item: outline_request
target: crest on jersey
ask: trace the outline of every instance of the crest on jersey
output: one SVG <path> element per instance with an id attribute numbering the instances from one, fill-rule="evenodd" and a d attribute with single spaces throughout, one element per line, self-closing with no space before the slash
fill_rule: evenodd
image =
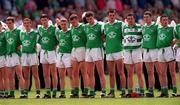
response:
<path id="1" fill-rule="evenodd" d="M 129 43 L 135 43 L 137 40 L 138 39 L 132 36 L 130 36 L 126 38 L 126 40 L 124 40 L 126 44 L 126 41 Z"/>
<path id="2" fill-rule="evenodd" d="M 43 37 L 42 39 L 42 43 L 47 44 L 48 43 L 50 39 L 47 37 Z"/>
<path id="3" fill-rule="evenodd" d="M 14 43 L 14 39 L 13 38 L 9 38 L 7 41 L 7 43 L 11 45 L 12 44 Z"/>
<path id="4" fill-rule="evenodd" d="M 88 34 L 88 39 L 91 40 L 95 40 L 96 38 L 97 37 L 93 34 L 92 33 Z"/>
<path id="5" fill-rule="evenodd" d="M 66 41 L 63 39 L 62 38 L 59 42 L 60 47 L 61 46 L 64 46 Z"/>

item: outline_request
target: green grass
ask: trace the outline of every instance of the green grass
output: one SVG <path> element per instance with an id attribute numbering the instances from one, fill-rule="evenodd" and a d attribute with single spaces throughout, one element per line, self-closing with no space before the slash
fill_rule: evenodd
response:
<path id="1" fill-rule="evenodd" d="M 119 98 L 119 93 L 120 92 L 116 91 L 116 98 L 114 99 L 107 98 L 105 99 L 100 99 L 100 92 L 95 93 L 97 94 L 95 99 L 82 99 L 84 98 L 76 99 L 71 99 L 69 98 L 70 90 L 69 81 L 70 80 L 66 79 L 67 83 L 66 84 L 67 89 L 66 93 L 67 97 L 66 99 L 35 99 L 35 91 L 34 86 L 33 84 L 32 90 L 29 94 L 29 99 L 18 99 L 19 95 L 20 95 L 19 91 L 16 91 L 16 99 L 0 99 L 0 105 L 180 105 L 180 98 L 127 98 Z M 180 94 L 180 83 L 179 81 L 180 79 L 179 75 L 177 75 L 177 81 L 178 91 Z M 107 91 L 109 91 L 109 77 L 107 76 L 106 75 Z M 155 92 L 156 97 L 159 93 L 156 89 Z M 41 95 L 43 95 L 44 91 L 45 90 L 41 90 Z M 134 79 L 135 85 L 137 81 L 137 79 Z M 169 93 L 173 92 L 170 89 Z M 136 76 L 134 77 L 136 78 Z M 58 94 L 59 96 L 59 93 Z"/>

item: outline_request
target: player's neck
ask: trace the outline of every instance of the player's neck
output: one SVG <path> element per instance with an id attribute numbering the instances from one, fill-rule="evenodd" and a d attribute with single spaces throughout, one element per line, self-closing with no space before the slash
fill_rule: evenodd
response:
<path id="1" fill-rule="evenodd" d="M 146 23 L 148 27 L 149 26 L 152 24 L 152 21 Z"/>
<path id="2" fill-rule="evenodd" d="M 27 28 L 26 31 L 26 32 L 30 32 L 31 30 L 31 28 Z"/>

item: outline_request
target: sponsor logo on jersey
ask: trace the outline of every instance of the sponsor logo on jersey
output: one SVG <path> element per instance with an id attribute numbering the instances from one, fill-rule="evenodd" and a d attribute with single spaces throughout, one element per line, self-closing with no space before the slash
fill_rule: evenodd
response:
<path id="1" fill-rule="evenodd" d="M 47 44 L 49 42 L 49 38 L 47 37 L 43 37 L 42 39 L 42 43 Z"/>
<path id="2" fill-rule="evenodd" d="M 117 34 L 115 32 L 111 32 L 108 34 L 109 38 L 115 38 Z"/>
<path id="3" fill-rule="evenodd" d="M 72 37 L 73 41 L 79 41 L 80 39 L 80 37 L 76 35 L 73 35 Z"/>
<path id="4" fill-rule="evenodd" d="M 28 46 L 32 43 L 28 40 L 25 40 L 22 42 L 23 46 Z"/>
<path id="5" fill-rule="evenodd" d="M 7 41 L 9 45 L 10 43 L 10 45 L 14 43 L 14 39 L 13 38 L 9 38 Z"/>
<path id="6" fill-rule="evenodd" d="M 151 37 L 149 34 L 147 34 L 143 35 L 144 42 L 145 41 L 149 41 Z"/>
<path id="7" fill-rule="evenodd" d="M 125 44 L 126 42 L 129 43 L 133 43 L 137 42 L 137 38 L 133 37 L 134 36 L 131 36 L 127 37 L 124 41 Z"/>
<path id="8" fill-rule="evenodd" d="M 65 46 L 65 42 L 67 42 L 63 39 L 62 38 L 59 42 L 60 47 L 61 46 Z"/>
<path id="9" fill-rule="evenodd" d="M 88 39 L 91 40 L 95 40 L 96 38 L 97 37 L 93 34 L 92 33 L 88 34 Z"/>
<path id="10" fill-rule="evenodd" d="M 160 40 L 163 40 L 167 37 L 163 34 L 160 34 L 159 37 Z"/>

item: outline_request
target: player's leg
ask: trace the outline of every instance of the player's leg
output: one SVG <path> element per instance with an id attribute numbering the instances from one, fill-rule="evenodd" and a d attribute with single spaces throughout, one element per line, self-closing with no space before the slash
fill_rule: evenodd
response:
<path id="1" fill-rule="evenodd" d="M 24 93 L 25 85 L 25 81 L 23 77 L 22 67 L 19 63 L 19 65 L 17 65 L 14 67 L 17 77 L 19 81 L 21 91 L 21 95 L 20 98 L 26 98 L 25 94 Z"/>
<path id="2" fill-rule="evenodd" d="M 3 77 L 2 75 L 4 82 L 4 90 L 5 88 L 4 97 L 7 98 L 8 96 L 9 88 L 9 84 L 8 71 L 6 67 L 3 67 L 2 69 Z"/>
<path id="3" fill-rule="evenodd" d="M 110 87 L 110 94 L 109 92 L 108 96 L 112 96 L 113 95 L 114 97 L 115 92 L 115 88 L 114 90 L 115 84 L 115 65 L 114 61 L 107 61 L 107 64 L 109 73 Z"/>
<path id="4" fill-rule="evenodd" d="M 33 65 L 32 68 L 32 74 L 34 78 L 35 82 L 36 92 L 36 98 L 40 98 L 40 82 L 38 70 L 38 65 Z"/>
<path id="5" fill-rule="evenodd" d="M 74 82 L 74 94 L 72 95 L 75 95 L 79 96 L 79 71 L 80 63 L 78 61 L 72 60 L 72 66 L 73 72 L 72 70 Z"/>
<path id="6" fill-rule="evenodd" d="M 0 68 L 0 98 L 2 98 L 4 94 L 4 86 L 3 73 L 2 68 Z"/>
<path id="7" fill-rule="evenodd" d="M 133 91 L 133 83 L 134 69 L 134 64 L 125 64 L 125 65 L 127 72 L 127 81 L 128 85 L 127 83 L 128 87 L 128 92 L 127 97 L 132 97 L 130 95 Z"/>
<path id="8" fill-rule="evenodd" d="M 71 94 L 75 94 L 75 90 L 73 90 L 74 88 L 74 82 L 73 78 L 72 67 L 68 67 L 67 69 L 66 67 L 68 78 L 69 76 L 70 81 L 70 85 L 72 89 L 71 92 Z M 71 98 L 78 98 L 78 96 L 72 97 L 71 96 L 73 95 L 70 95 Z"/>
<path id="9" fill-rule="evenodd" d="M 15 90 L 14 92 L 15 88 L 15 71 L 12 67 L 8 67 L 7 70 L 8 70 L 8 74 L 9 84 L 10 92 L 8 97 L 11 98 L 15 98 Z"/>
<path id="10" fill-rule="evenodd" d="M 178 62 L 178 66 L 179 72 L 179 78 L 180 76 L 180 62 Z M 179 79 L 180 81 L 180 78 Z"/>
<path id="11" fill-rule="evenodd" d="M 126 86 L 126 80 L 124 72 L 124 68 L 123 59 L 120 59 L 115 61 L 117 65 L 118 72 L 120 77 L 121 91 L 121 96 L 122 96 L 126 94 L 125 90 Z"/>
<path id="12" fill-rule="evenodd" d="M 61 88 L 60 93 L 59 99 L 60 98 L 65 98 L 66 97 L 65 94 L 65 81 L 66 73 L 66 69 L 64 68 L 59 68 L 58 71 L 60 81 L 59 82 Z"/>
<path id="13" fill-rule="evenodd" d="M 50 72 L 50 64 L 42 64 L 43 71 L 43 75 L 45 83 L 46 93 L 44 96 L 44 98 L 50 98 L 51 96 L 51 89 L 49 88 L 51 88 L 50 84 L 51 86 Z"/>
<path id="14" fill-rule="evenodd" d="M 51 68 L 51 72 L 53 84 L 53 94 L 52 95 L 54 99 L 56 97 L 57 89 L 57 79 L 58 81 L 57 76 L 57 72 L 56 63 L 52 63 L 54 64 L 50 64 Z"/>
<path id="15" fill-rule="evenodd" d="M 87 96 L 88 94 L 89 80 L 89 79 L 87 71 L 86 66 L 84 61 L 83 61 L 81 62 L 80 63 L 80 68 L 83 80 L 84 84 L 84 91 L 83 92 L 84 96 Z"/>
<path id="16" fill-rule="evenodd" d="M 24 86 L 25 84 L 25 92 L 24 92 L 27 97 L 28 95 L 28 94 L 30 83 L 30 67 L 28 66 L 23 66 L 23 71 L 25 83 Z"/>

